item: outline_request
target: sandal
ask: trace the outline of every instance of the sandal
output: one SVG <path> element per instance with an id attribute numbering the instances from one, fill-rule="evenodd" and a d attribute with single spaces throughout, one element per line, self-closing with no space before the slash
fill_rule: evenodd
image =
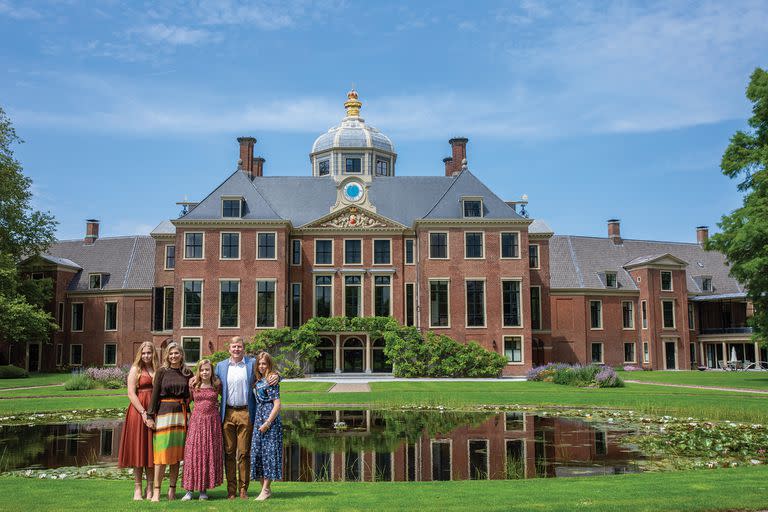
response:
<path id="1" fill-rule="evenodd" d="M 159 502 L 161 488 L 158 486 L 153 486 L 153 492 L 151 500 L 153 502 Z"/>

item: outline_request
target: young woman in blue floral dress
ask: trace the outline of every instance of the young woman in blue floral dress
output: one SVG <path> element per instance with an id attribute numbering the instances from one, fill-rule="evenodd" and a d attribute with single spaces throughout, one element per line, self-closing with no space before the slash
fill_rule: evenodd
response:
<path id="1" fill-rule="evenodd" d="M 281 407 L 279 383 L 270 386 L 267 381 L 268 377 L 275 373 L 273 361 L 270 355 L 264 351 L 257 355 L 254 376 L 254 386 L 253 390 L 257 403 L 257 408 L 251 447 L 251 480 L 259 479 L 262 484 L 262 489 L 256 500 L 261 501 L 268 499 L 271 495 L 271 481 L 282 479 L 283 429 L 279 412 Z"/>

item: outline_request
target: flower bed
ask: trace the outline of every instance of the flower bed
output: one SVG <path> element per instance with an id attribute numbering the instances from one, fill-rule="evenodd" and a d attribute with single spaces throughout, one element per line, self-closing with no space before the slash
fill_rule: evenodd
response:
<path id="1" fill-rule="evenodd" d="M 624 382 L 611 367 L 595 365 L 572 365 L 564 363 L 551 363 L 546 365 L 533 368 L 527 373 L 527 381 L 535 381 L 552 382 L 557 384 L 574 386 L 579 387 L 597 387 L 601 388 L 620 387 L 624 387 Z"/>

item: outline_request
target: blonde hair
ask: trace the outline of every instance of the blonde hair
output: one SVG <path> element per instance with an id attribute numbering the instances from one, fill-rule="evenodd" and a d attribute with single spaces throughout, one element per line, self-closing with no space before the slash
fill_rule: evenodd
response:
<path id="1" fill-rule="evenodd" d="M 162 368 L 167 369 L 172 368 L 169 359 L 169 354 L 172 349 L 176 349 L 180 352 L 181 356 L 181 371 L 182 375 L 187 376 L 191 375 L 191 371 L 186 367 L 184 356 L 184 352 L 182 346 L 178 342 L 172 341 L 166 346 L 163 354 L 162 363 Z"/>
<path id="2" fill-rule="evenodd" d="M 213 365 L 210 359 L 203 359 L 197 362 L 194 373 L 195 379 L 194 388 L 199 389 L 202 384 L 202 380 L 200 376 L 200 371 L 201 367 L 205 364 L 209 365 L 211 369 L 211 384 L 216 390 L 220 389 L 221 385 L 221 381 L 215 373 Z"/>
<path id="3" fill-rule="evenodd" d="M 275 373 L 274 368 L 274 362 L 272 357 L 269 353 L 265 351 L 261 351 L 256 355 L 254 367 L 254 378 L 259 379 L 270 376 L 271 374 Z M 267 370 L 265 374 L 261 374 L 258 369 L 258 364 L 263 358 L 267 364 Z"/>
<path id="4" fill-rule="evenodd" d="M 145 365 L 142 359 L 142 353 L 145 348 L 148 347 L 152 349 L 152 359 L 151 364 L 152 366 L 151 371 L 156 371 L 160 366 L 160 361 L 158 351 L 155 346 L 151 341 L 144 341 L 140 346 L 137 352 L 134 360 L 132 365 L 133 369 L 134 367 L 139 373 Z M 149 371 L 149 368 L 146 369 Z"/>

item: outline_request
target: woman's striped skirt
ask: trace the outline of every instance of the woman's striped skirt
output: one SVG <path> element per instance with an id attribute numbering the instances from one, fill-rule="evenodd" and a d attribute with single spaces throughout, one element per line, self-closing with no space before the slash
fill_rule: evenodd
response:
<path id="1" fill-rule="evenodd" d="M 159 406 L 155 421 L 155 432 L 153 438 L 153 452 L 154 464 L 176 464 L 183 459 L 187 425 L 187 403 L 181 399 L 162 399 Z"/>

